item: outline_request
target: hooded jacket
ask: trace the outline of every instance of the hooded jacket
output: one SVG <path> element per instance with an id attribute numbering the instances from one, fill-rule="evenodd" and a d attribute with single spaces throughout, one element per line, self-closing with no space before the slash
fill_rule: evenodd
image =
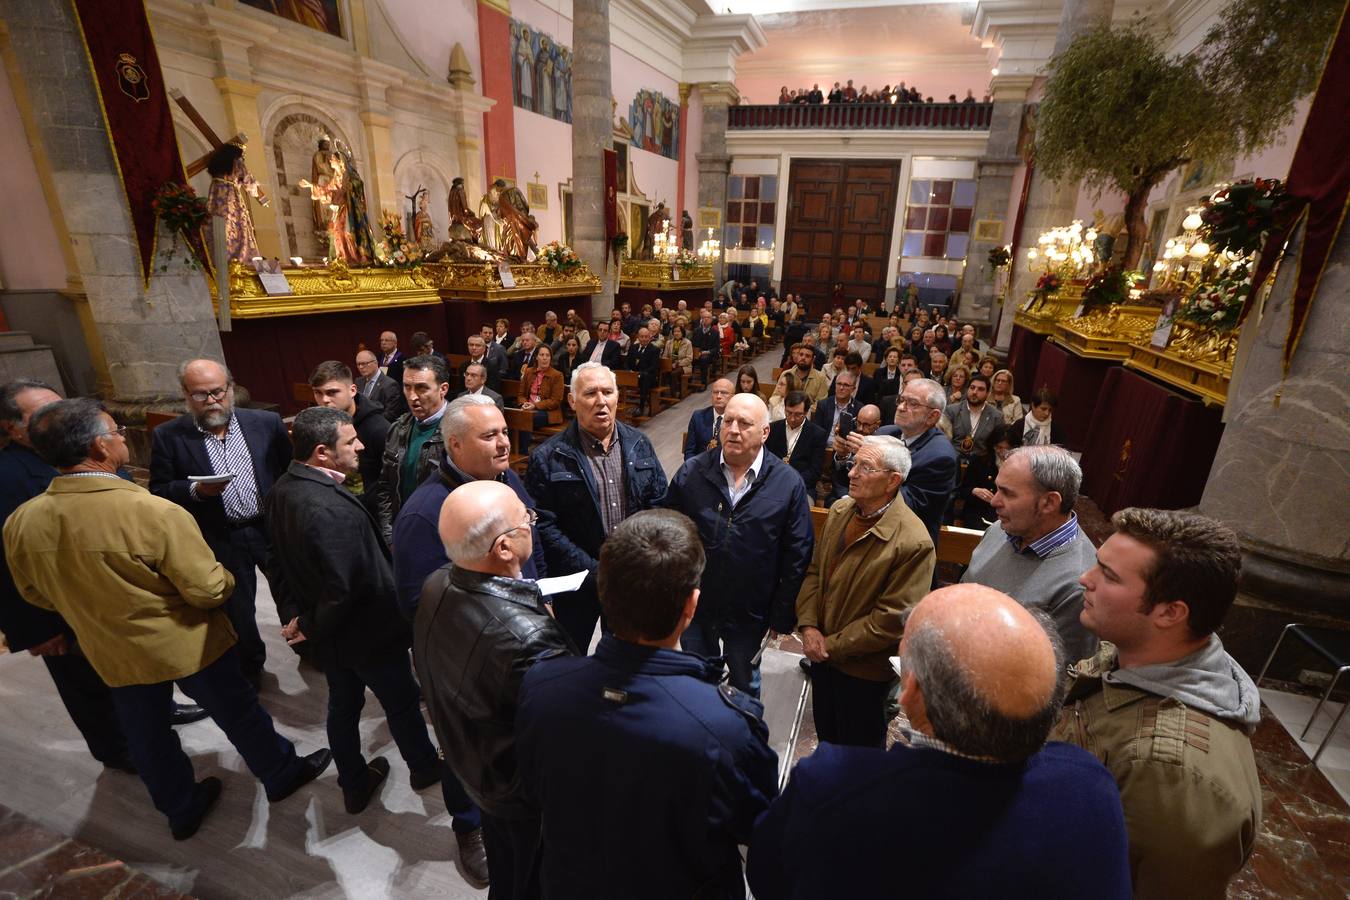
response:
<path id="1" fill-rule="evenodd" d="M 1224 898 L 1229 880 L 1246 863 L 1260 829 L 1261 793 L 1250 738 L 1259 717 L 1259 696 L 1251 680 L 1213 634 L 1204 648 L 1173 663 L 1120 670 L 1115 646 L 1105 642 L 1094 657 L 1080 661 L 1071 672 L 1064 712 L 1051 738 L 1077 744 L 1097 756 L 1112 773 L 1120 790 L 1130 842 L 1130 863 L 1136 900 L 1155 898 Z"/>

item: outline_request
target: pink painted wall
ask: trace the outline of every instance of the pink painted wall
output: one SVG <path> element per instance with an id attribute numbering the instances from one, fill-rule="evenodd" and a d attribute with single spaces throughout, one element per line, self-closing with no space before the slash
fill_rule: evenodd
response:
<path id="1" fill-rule="evenodd" d="M 67 285 L 67 271 L 51 216 L 26 137 L 24 128 L 5 67 L 0 66 L 0 196 L 5 197 L 5 215 L 0 216 L 0 287 L 11 290 L 63 290 Z"/>
<path id="2" fill-rule="evenodd" d="M 404 46 L 436 77 L 444 77 L 448 72 L 451 50 L 456 42 L 461 43 L 468 57 L 475 78 L 479 83 L 480 92 L 482 85 L 477 16 L 478 6 L 477 0 L 379 0 L 389 13 L 389 18 Z"/>

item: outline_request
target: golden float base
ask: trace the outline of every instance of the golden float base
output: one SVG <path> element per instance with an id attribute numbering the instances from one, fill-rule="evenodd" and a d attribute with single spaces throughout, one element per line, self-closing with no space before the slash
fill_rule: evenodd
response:
<path id="1" fill-rule="evenodd" d="M 1127 367 L 1147 374 L 1182 390 L 1197 395 L 1208 405 L 1225 405 L 1232 374 L 1233 360 L 1237 344 L 1237 332 L 1218 333 L 1179 322 L 1174 325 L 1168 346 L 1163 351 L 1151 346 L 1145 340 L 1131 344 L 1129 358 L 1124 362 Z"/>
<path id="2" fill-rule="evenodd" d="M 620 268 L 619 287 L 665 291 L 706 289 L 714 287 L 712 265 L 699 264 L 687 269 L 666 262 L 625 259 Z"/>
<path id="3" fill-rule="evenodd" d="M 1129 358 L 1131 345 L 1145 340 L 1153 332 L 1160 310 L 1153 306 L 1120 304 L 1094 310 L 1078 318 L 1071 318 L 1059 323 L 1050 339 L 1076 355 L 1089 359 L 1122 360 Z"/>
<path id="4" fill-rule="evenodd" d="M 1058 325 L 1065 320 L 1070 319 L 1082 300 L 1084 285 L 1072 283 L 1068 283 L 1049 296 L 1042 297 L 1032 291 L 1015 312 L 1014 317 L 1015 323 L 1037 334 L 1049 336 L 1054 334 Z"/>
<path id="5" fill-rule="evenodd" d="M 503 286 L 499 267 L 493 263 L 453 263 L 430 263 L 420 267 L 438 282 L 441 296 L 448 300 L 472 300 L 492 303 L 598 294 L 601 290 L 601 282 L 585 264 L 565 272 L 555 270 L 543 263 L 512 263 L 509 270 L 516 286 L 509 288 Z"/>

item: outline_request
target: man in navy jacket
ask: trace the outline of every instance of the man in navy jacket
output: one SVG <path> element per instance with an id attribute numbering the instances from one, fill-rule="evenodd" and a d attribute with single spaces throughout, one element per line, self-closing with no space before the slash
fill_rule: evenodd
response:
<path id="1" fill-rule="evenodd" d="M 581 359 L 586 362 L 596 362 L 612 370 L 621 368 L 622 356 L 622 348 L 618 341 L 609 338 L 609 322 L 596 322 L 594 336 L 582 352 Z M 595 356 L 598 348 L 604 348 L 599 350 L 599 357 Z"/>
<path id="2" fill-rule="evenodd" d="M 153 430 L 149 485 L 151 492 L 181 505 L 191 513 L 216 557 L 235 578 L 236 589 L 227 603 L 227 612 L 238 636 L 238 649 L 243 671 L 256 684 L 265 663 L 265 649 L 258 631 L 255 609 L 256 569 L 267 561 L 267 539 L 262 522 L 263 503 L 277 478 L 287 470 L 292 454 L 291 442 L 280 416 L 273 412 L 235 407 L 234 380 L 226 367 L 212 360 L 198 359 L 182 364 L 179 378 L 189 413 Z M 195 484 L 189 476 L 234 475 L 227 484 Z"/>
<path id="3" fill-rule="evenodd" d="M 731 381 L 726 378 L 719 378 L 712 383 L 710 390 L 711 401 L 710 405 L 693 413 L 688 424 L 683 447 L 683 456 L 686 461 L 699 454 L 710 449 L 714 441 L 720 439 L 720 426 L 722 415 L 734 389 Z"/>
<path id="4" fill-rule="evenodd" d="M 878 429 L 878 434 L 895 436 L 904 441 L 911 454 L 911 469 L 901 489 L 906 504 L 924 522 L 936 549 L 943 516 L 956 487 L 959 468 L 957 454 L 949 439 L 936 426 L 942 415 L 946 399 L 943 387 L 935 381 L 922 379 L 907 382 L 897 400 L 894 424 Z"/>
<path id="5" fill-rule="evenodd" d="M 901 703 L 911 725 L 889 750 L 824 744 L 794 769 L 788 787 L 757 824 L 748 853 L 747 879 L 757 899 L 906 896 L 1130 898 L 1132 887 L 1122 803 L 1111 774 L 1085 750 L 1046 740 L 1060 710 L 1059 674 L 1063 655 L 1052 624 L 1005 595 L 980 585 L 956 585 L 929 594 L 910 614 L 901 643 Z M 907 828 L 904 841 L 895 840 L 896 814 L 901 809 L 923 810 L 921 827 Z"/>
<path id="6" fill-rule="evenodd" d="M 699 454 L 685 462 L 670 485 L 663 505 L 683 513 L 695 522 L 708 560 L 702 579 L 700 608 L 682 639 L 682 648 L 709 658 L 726 655 L 733 687 L 759 697 L 760 679 L 757 658 L 766 632 L 790 633 L 796 625 L 795 601 L 815 544 L 807 491 L 800 475 L 763 447 L 768 431 L 768 408 L 755 394 L 734 395 L 727 404 L 722 420 L 721 449 Z"/>
<path id="7" fill-rule="evenodd" d="M 525 486 L 540 513 L 537 527 L 543 542 L 548 570 L 558 576 L 586 570 L 588 577 L 577 591 L 554 595 L 554 612 L 558 622 L 578 649 L 588 648 L 600 614 L 595 575 L 602 543 L 624 518 L 660 504 L 666 493 L 666 476 L 648 438 L 643 433 L 617 421 L 618 388 L 612 370 L 587 362 L 574 369 L 569 398 L 577 419 L 531 451 Z"/>

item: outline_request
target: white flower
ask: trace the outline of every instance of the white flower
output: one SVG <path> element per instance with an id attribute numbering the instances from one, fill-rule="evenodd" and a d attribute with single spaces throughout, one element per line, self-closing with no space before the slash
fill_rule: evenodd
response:
<path id="1" fill-rule="evenodd" d="M 1199 308 L 1203 310 L 1208 311 L 1214 308 L 1214 304 L 1210 300 L 1206 299 L 1201 299 L 1198 303 Z"/>
<path id="2" fill-rule="evenodd" d="M 1219 321 L 1223 319 L 1225 314 L 1222 310 L 1214 313 L 1211 317 L 1211 321 Z"/>

